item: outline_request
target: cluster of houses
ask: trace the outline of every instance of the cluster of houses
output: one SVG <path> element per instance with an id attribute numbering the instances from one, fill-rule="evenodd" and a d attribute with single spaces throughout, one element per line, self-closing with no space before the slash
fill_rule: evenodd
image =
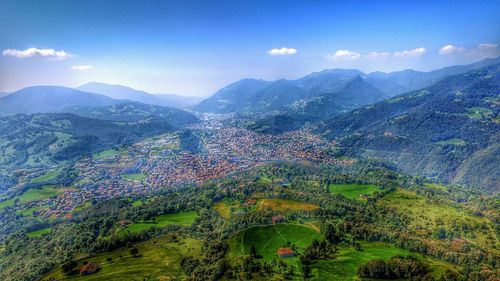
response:
<path id="1" fill-rule="evenodd" d="M 56 198 L 51 198 L 49 203 L 51 207 L 47 214 L 52 215 L 62 215 L 69 212 L 86 201 L 93 200 L 98 201 L 114 198 L 140 195 L 163 188 L 173 187 L 185 184 L 201 184 L 211 179 L 221 178 L 236 172 L 247 170 L 273 161 L 288 160 L 293 161 L 308 160 L 347 165 L 352 164 L 351 160 L 339 160 L 327 154 L 334 144 L 324 140 L 307 129 L 294 131 L 278 135 L 263 135 L 225 122 L 227 116 L 208 116 L 203 116 L 204 122 L 194 125 L 192 129 L 203 132 L 202 140 L 204 149 L 202 153 L 196 154 L 180 150 L 177 136 L 171 134 L 156 137 L 139 142 L 118 153 L 105 157 L 98 158 L 90 157 L 78 161 L 75 166 L 79 174 L 74 190 L 63 193 Z M 123 176 L 130 173 L 138 173 L 142 175 L 139 179 Z"/>

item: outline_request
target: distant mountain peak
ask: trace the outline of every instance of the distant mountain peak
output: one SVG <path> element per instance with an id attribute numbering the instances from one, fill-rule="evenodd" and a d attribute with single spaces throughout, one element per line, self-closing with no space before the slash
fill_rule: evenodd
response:
<path id="1" fill-rule="evenodd" d="M 164 106 L 183 107 L 193 105 L 199 101 L 199 99 L 191 97 L 186 97 L 170 94 L 153 94 L 127 86 L 97 82 L 89 82 L 78 87 L 78 89 L 90 92 L 102 94 L 115 99 L 128 100 L 147 104 Z"/>

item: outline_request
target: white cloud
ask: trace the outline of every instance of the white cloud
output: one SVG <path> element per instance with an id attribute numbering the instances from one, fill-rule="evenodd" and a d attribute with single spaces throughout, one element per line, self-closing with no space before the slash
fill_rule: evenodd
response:
<path id="1" fill-rule="evenodd" d="M 498 45 L 497 44 L 485 43 L 481 43 L 483 44 L 479 44 L 478 47 L 479 50 L 489 50 L 496 49 Z"/>
<path id="2" fill-rule="evenodd" d="M 298 51 L 298 50 L 293 48 L 289 48 L 283 47 L 284 48 L 276 49 L 278 48 L 274 49 L 268 51 L 267 54 L 272 55 L 293 55 L 297 53 Z"/>
<path id="3" fill-rule="evenodd" d="M 441 48 L 440 47 L 439 54 L 444 55 L 450 55 L 458 53 L 461 53 L 465 51 L 465 48 L 461 47 L 458 47 L 451 44 L 447 45 L 446 45 Z"/>
<path id="4" fill-rule="evenodd" d="M 370 52 L 363 56 L 366 58 L 371 59 L 386 59 L 390 57 L 391 55 L 391 53 L 389 52 L 380 52 L 372 51 L 374 52 Z"/>
<path id="5" fill-rule="evenodd" d="M 490 43 L 481 43 L 475 48 L 470 48 L 458 47 L 451 44 L 444 46 L 439 50 L 439 54 L 444 55 L 450 55 L 459 54 L 462 56 L 474 58 L 481 58 L 498 56 L 499 54 L 498 45 Z"/>
<path id="6" fill-rule="evenodd" d="M 29 48 L 24 50 L 10 49 L 6 49 L 2 51 L 3 56 L 10 56 L 19 58 L 38 57 L 43 57 L 61 59 L 66 59 L 72 56 L 68 53 L 64 51 L 57 51 L 53 49 L 45 49 Z"/>
<path id="7" fill-rule="evenodd" d="M 85 71 L 92 70 L 94 67 L 91 65 L 75 65 L 71 67 L 74 70 L 81 71 Z"/>
<path id="8" fill-rule="evenodd" d="M 347 50 L 338 50 L 334 53 L 336 54 L 328 54 L 327 57 L 328 59 L 335 60 L 355 60 L 359 58 L 360 58 L 361 55 L 359 53 Z"/>
<path id="9" fill-rule="evenodd" d="M 401 58 L 419 57 L 425 54 L 426 53 L 426 49 L 422 47 L 421 47 L 413 49 L 396 52 L 394 53 L 394 57 Z"/>

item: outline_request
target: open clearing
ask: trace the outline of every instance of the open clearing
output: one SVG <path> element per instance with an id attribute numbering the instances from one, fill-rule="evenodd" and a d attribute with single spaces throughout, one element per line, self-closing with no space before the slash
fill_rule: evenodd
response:
<path id="1" fill-rule="evenodd" d="M 453 265 L 439 260 L 412 253 L 406 250 L 398 248 L 386 243 L 376 242 L 361 242 L 362 250 L 358 251 L 350 247 L 339 247 L 335 259 L 327 260 L 320 260 L 315 262 L 311 267 L 311 280 L 360 280 L 357 276 L 357 270 L 359 266 L 364 264 L 373 259 L 380 258 L 387 260 L 392 257 L 398 255 L 408 256 L 411 255 L 429 265 L 433 275 L 438 278 L 447 269 L 456 269 Z"/>
<path id="2" fill-rule="evenodd" d="M 281 211 L 285 212 L 292 211 L 312 211 L 320 208 L 316 204 L 305 203 L 297 201 L 282 199 L 259 199 L 257 202 L 257 211 L 261 211 L 269 209 L 275 211 Z"/>
<path id="3" fill-rule="evenodd" d="M 288 224 L 275 224 L 277 225 L 260 226 L 256 226 L 245 229 L 235 234 L 229 241 L 229 250 L 227 255 L 230 261 L 234 263 L 250 253 L 252 245 L 256 248 L 257 255 L 263 256 L 258 260 L 270 262 L 274 259 L 279 259 L 277 252 L 278 248 L 291 246 L 296 249 L 296 253 L 300 253 L 315 239 L 322 240 L 322 235 L 314 229 L 306 225 Z M 300 260 L 296 257 L 283 259 L 288 265 L 294 267 L 294 272 L 298 275 L 301 271 Z"/>
<path id="4" fill-rule="evenodd" d="M 55 179 L 60 173 L 62 169 L 55 169 L 57 170 L 53 170 L 45 174 L 35 178 L 32 181 L 32 183 L 42 183 Z"/>
<path id="5" fill-rule="evenodd" d="M 500 252 L 500 241 L 494 229 L 494 224 L 486 217 L 479 217 L 466 212 L 465 210 L 450 205 L 446 202 L 432 202 L 410 191 L 402 189 L 397 189 L 396 191 L 387 195 L 377 203 L 396 209 L 400 214 L 405 214 L 410 217 L 410 230 L 416 234 L 424 237 L 428 236 L 435 237 L 438 230 L 443 230 L 454 238 L 462 238 L 477 244 L 485 248 L 495 252 Z"/>
<path id="6" fill-rule="evenodd" d="M 273 198 L 271 199 L 257 199 L 254 205 L 249 205 L 245 210 L 253 212 L 259 212 L 269 210 L 280 212 L 290 212 L 309 211 L 313 211 L 320 208 L 318 205 L 291 200 L 283 199 L 277 199 Z M 214 204 L 214 208 L 223 218 L 228 219 L 239 210 L 244 210 L 241 203 L 237 201 L 221 201 Z"/>
<path id="7" fill-rule="evenodd" d="M 117 233 L 120 234 L 128 232 L 133 233 L 138 233 L 154 227 L 162 228 L 170 225 L 188 226 L 192 225 L 198 216 L 196 212 L 192 211 L 182 212 L 170 214 L 166 214 L 155 217 L 154 221 L 149 222 L 133 223 L 125 227 L 126 228 L 119 229 Z"/>
<path id="8" fill-rule="evenodd" d="M 20 203 L 24 203 L 34 201 L 47 199 L 57 195 L 63 192 L 69 188 L 62 188 L 52 185 L 47 185 L 40 188 L 31 188 L 26 191 L 22 194 L 8 200 L 0 202 L 0 209 L 10 206 L 14 205 L 15 201 L 18 199 Z M 35 209 L 31 210 L 32 211 Z"/>
<path id="9" fill-rule="evenodd" d="M 95 154 L 92 156 L 97 159 L 102 159 L 107 157 L 116 156 L 122 153 L 126 152 L 126 149 L 108 149 L 110 150 L 106 150 Z"/>
<path id="10" fill-rule="evenodd" d="M 31 238 L 38 237 L 39 237 L 45 234 L 50 232 L 51 231 L 51 227 L 47 227 L 49 228 L 46 228 L 31 232 L 27 233 L 27 236 Z"/>
<path id="11" fill-rule="evenodd" d="M 180 260 L 186 256 L 199 256 L 201 252 L 202 241 L 188 237 L 180 237 L 177 242 L 173 242 L 167 235 L 137 244 L 138 256 L 134 258 L 130 253 L 130 249 L 123 249 L 91 257 L 78 260 L 78 267 L 81 267 L 84 261 L 96 263 L 102 268 L 97 273 L 90 275 L 86 275 L 82 276 L 78 274 L 70 276 L 66 276 L 61 273 L 60 269 L 56 269 L 44 277 L 42 280 L 51 280 L 53 277 L 57 280 L 172 280 L 187 279 L 180 266 Z"/>
<path id="12" fill-rule="evenodd" d="M 361 194 L 362 195 L 369 195 L 379 191 L 379 187 L 375 186 L 376 185 L 356 184 L 330 184 L 329 189 L 330 193 L 334 195 L 340 194 L 350 199 L 360 199 Z"/>
<path id="13" fill-rule="evenodd" d="M 140 182 L 146 178 L 146 175 L 141 173 L 134 173 L 132 174 L 126 174 L 122 175 L 122 178 L 126 180 L 133 181 L 135 181 Z"/>

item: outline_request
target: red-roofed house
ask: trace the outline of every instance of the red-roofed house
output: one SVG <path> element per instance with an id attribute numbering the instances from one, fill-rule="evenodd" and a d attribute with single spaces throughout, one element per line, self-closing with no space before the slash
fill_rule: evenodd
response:
<path id="1" fill-rule="evenodd" d="M 280 258 L 294 257 L 294 251 L 290 248 L 279 248 L 277 252 Z"/>

